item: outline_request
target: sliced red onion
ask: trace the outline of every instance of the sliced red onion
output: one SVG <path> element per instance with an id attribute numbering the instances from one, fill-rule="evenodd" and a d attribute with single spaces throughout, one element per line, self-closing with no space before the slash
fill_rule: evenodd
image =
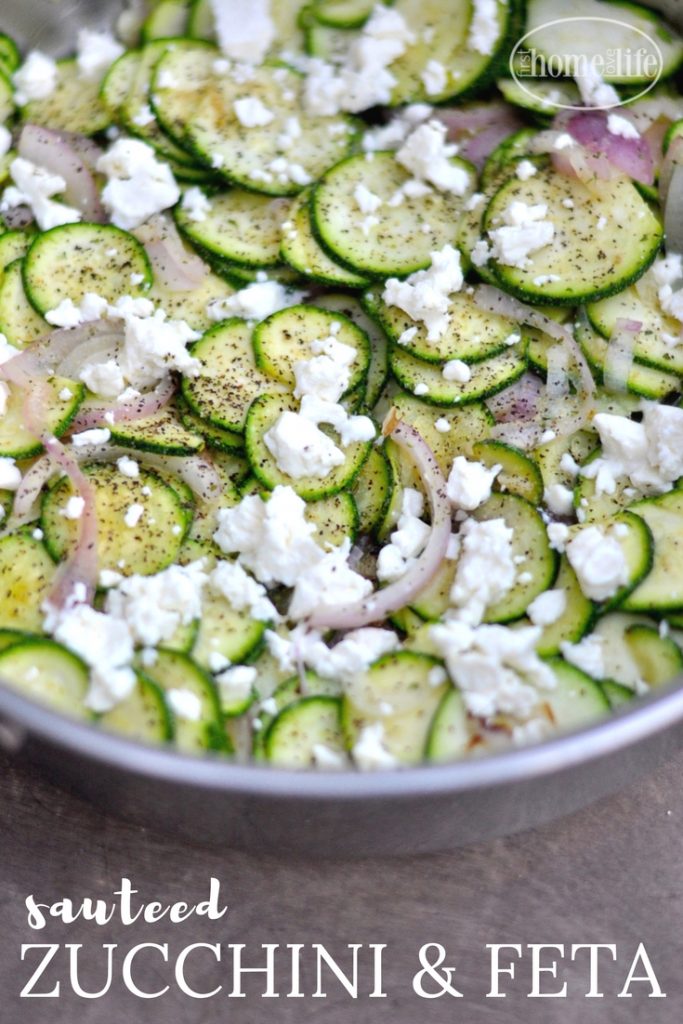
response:
<path id="1" fill-rule="evenodd" d="M 40 510 L 40 497 L 43 486 L 57 470 L 58 466 L 49 455 L 43 455 L 31 466 L 23 476 L 21 483 L 15 494 L 10 515 L 7 521 L 5 532 L 10 532 L 33 521 L 38 517 Z"/>
<path id="2" fill-rule="evenodd" d="M 527 372 L 511 385 L 487 400 L 486 404 L 498 423 L 522 423 L 534 420 L 537 414 L 544 386 L 542 380 L 535 374 Z"/>
<path id="3" fill-rule="evenodd" d="M 479 285 L 475 290 L 474 296 L 475 302 L 479 308 L 508 318 L 519 323 L 527 323 L 566 345 L 579 372 L 582 388 L 587 397 L 595 394 L 595 382 L 587 362 L 570 328 L 546 316 L 533 307 L 523 303 L 491 285 Z"/>
<path id="4" fill-rule="evenodd" d="M 201 285 L 209 272 L 209 268 L 200 257 L 185 246 L 172 219 L 165 215 L 157 215 L 136 229 L 134 233 L 145 247 L 151 263 L 156 281 L 172 292 L 192 291 Z"/>
<path id="5" fill-rule="evenodd" d="M 652 158 L 656 178 L 658 176 L 664 156 L 663 149 L 664 139 L 671 122 L 666 117 L 658 117 L 646 130 L 641 133 L 643 139 L 647 142 Z M 638 120 L 634 118 L 634 123 Z"/>
<path id="6" fill-rule="evenodd" d="M 548 401 L 552 403 L 564 398 L 569 394 L 568 359 L 569 354 L 567 349 L 562 343 L 548 347 L 547 356 L 546 389 L 545 395 Z"/>
<path id="7" fill-rule="evenodd" d="M 444 124 L 448 130 L 447 138 L 460 143 L 460 155 L 481 169 L 489 155 L 499 143 L 523 126 L 523 122 L 511 106 L 501 102 L 493 102 L 461 108 L 440 108 L 434 112 L 434 119 Z"/>
<path id="8" fill-rule="evenodd" d="M 615 392 L 626 392 L 628 388 L 628 381 L 633 364 L 636 337 L 642 326 L 641 321 L 618 319 L 608 344 L 603 367 L 603 378 L 605 387 L 609 390 Z"/>
<path id="9" fill-rule="evenodd" d="M 630 177 L 644 184 L 652 184 L 654 180 L 654 161 L 648 141 L 641 136 L 634 138 L 626 138 L 608 131 L 608 112 L 597 110 L 587 110 L 574 113 L 567 119 L 565 130 L 592 156 L 598 158 L 604 156 L 611 165 Z M 570 147 L 563 153 L 570 153 L 574 147 Z M 622 113 L 622 117 L 627 117 L 627 113 Z"/>
<path id="10" fill-rule="evenodd" d="M 108 424 L 123 422 L 131 422 L 153 416 L 167 405 L 175 393 L 175 383 L 171 377 L 167 375 L 152 391 L 146 392 L 121 402 L 93 402 L 80 409 L 71 426 L 71 432 L 77 432 Z"/>
<path id="11" fill-rule="evenodd" d="M 309 621 L 310 627 L 326 629 L 354 629 L 376 622 L 409 605 L 434 578 L 444 560 L 451 532 L 451 508 L 446 492 L 446 483 L 433 453 L 420 434 L 411 426 L 395 418 L 397 414 L 392 410 L 385 425 L 385 436 L 389 436 L 413 461 L 419 473 L 430 504 L 431 516 L 431 529 L 427 545 L 412 567 L 399 580 L 359 602 L 336 608 L 322 608 L 313 614 Z"/>
<path id="12" fill-rule="evenodd" d="M 78 462 L 114 462 L 123 456 L 134 457 L 137 462 L 154 470 L 169 471 L 176 475 L 186 483 L 200 500 L 210 503 L 222 494 L 223 482 L 211 459 L 205 455 L 198 455 L 187 457 L 166 456 L 139 450 L 134 451 L 127 447 L 116 445 L 106 444 L 104 445 L 81 445 L 73 453 Z"/>
<path id="13" fill-rule="evenodd" d="M 543 429 L 539 423 L 533 421 L 499 422 L 491 428 L 491 438 L 503 441 L 524 451 L 528 451 L 534 448 L 539 444 Z"/>
<path id="14" fill-rule="evenodd" d="M 80 211 L 86 220 L 99 223 L 105 222 L 106 217 L 97 186 L 90 168 L 65 137 L 60 132 L 37 125 L 28 124 L 22 129 L 18 144 L 18 151 L 20 156 L 63 178 L 66 184 L 64 195 L 66 202 Z"/>
<path id="15" fill-rule="evenodd" d="M 76 492 L 84 501 L 83 511 L 78 520 L 78 539 L 73 551 L 59 567 L 56 578 L 48 599 L 52 607 L 61 608 L 79 590 L 79 600 L 93 602 L 97 583 L 97 544 L 98 528 L 94 488 L 81 469 L 77 459 L 53 436 L 44 434 L 41 439 L 49 458 L 65 472 Z"/>

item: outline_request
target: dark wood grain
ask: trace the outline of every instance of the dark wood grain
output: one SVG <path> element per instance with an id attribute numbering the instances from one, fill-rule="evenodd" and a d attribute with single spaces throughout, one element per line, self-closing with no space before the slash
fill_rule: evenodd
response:
<path id="1" fill-rule="evenodd" d="M 683 836 L 682 755 L 635 788 L 565 820 L 524 835 L 438 856 L 354 863 L 290 862 L 188 846 L 122 823 L 60 791 L 36 773 L 0 759 L 0 834 L 2 951 L 0 955 L 0 1021 L 15 1024 L 114 1024 L 143 1021 L 147 1024 L 215 1024 L 226 1021 L 285 1024 L 447 1024 L 501 1021 L 524 1024 L 673 1024 L 683 1018 Z M 261 1000 L 259 980 L 249 986 L 247 999 L 190 1000 L 174 989 L 161 999 L 141 1002 L 116 982 L 106 998 L 89 1001 L 66 995 L 59 999 L 19 1000 L 18 993 L 29 974 L 18 958 L 22 942 L 83 942 L 91 959 L 85 978 L 96 989 L 104 968 L 94 955 L 103 942 L 117 942 L 124 951 L 139 942 L 168 942 L 174 955 L 191 942 L 247 943 L 256 964 L 260 943 L 323 943 L 342 961 L 346 943 L 387 943 L 384 974 L 387 999 L 353 1001 L 333 982 L 327 999 Z M 604 973 L 605 1000 L 586 1000 L 587 973 L 576 965 L 566 967 L 569 999 L 526 999 L 529 973 L 526 960 L 507 1000 L 487 1001 L 488 971 L 487 942 L 551 943 L 612 942 L 619 946 L 619 964 Z M 43 933 L 30 931 L 23 902 L 30 892 L 46 903 L 67 896 L 108 898 L 127 875 L 147 900 L 194 902 L 205 897 L 211 875 L 219 877 L 230 913 L 219 923 L 194 918 L 172 928 L 168 924 L 98 927 L 90 923 L 51 923 Z M 466 998 L 421 1000 L 411 991 L 419 947 L 426 942 L 442 942 L 458 969 L 454 980 Z M 612 998 L 640 941 L 645 943 L 668 999 L 648 1001 L 642 993 L 629 1000 Z M 200 964 L 191 979 L 198 985 L 231 984 L 228 968 Z M 168 979 L 160 960 L 150 961 L 138 972 L 143 983 L 159 989 Z M 312 991 L 312 972 L 306 965 L 302 985 Z"/>

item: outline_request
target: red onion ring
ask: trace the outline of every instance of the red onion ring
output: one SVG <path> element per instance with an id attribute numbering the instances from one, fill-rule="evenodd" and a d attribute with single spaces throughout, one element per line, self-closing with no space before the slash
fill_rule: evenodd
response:
<path id="1" fill-rule="evenodd" d="M 431 508 L 431 529 L 429 539 L 423 552 L 402 578 L 359 602 L 336 608 L 321 608 L 308 619 L 311 628 L 334 629 L 355 629 L 383 619 L 410 604 L 419 593 L 433 580 L 445 557 L 451 533 L 451 508 L 446 493 L 446 482 L 433 453 L 420 434 L 411 426 L 397 419 L 393 409 L 385 422 L 384 431 L 413 461 L 421 477 Z"/>
<path id="2" fill-rule="evenodd" d="M 164 214 L 152 218 L 133 232 L 145 248 L 151 262 L 156 282 L 173 292 L 191 291 L 201 286 L 209 272 L 209 267 L 200 257 L 185 246 L 172 219 Z"/>
<path id="3" fill-rule="evenodd" d="M 222 494 L 223 482 L 211 459 L 205 455 L 197 455 L 189 457 L 169 456 L 161 455 L 118 445 L 107 444 L 105 445 L 80 445 L 74 452 L 74 456 L 79 462 L 113 462 L 124 456 L 134 459 L 141 464 L 153 469 L 172 472 L 185 482 L 200 500 L 210 503 Z"/>
<path id="4" fill-rule="evenodd" d="M 20 156 L 64 179 L 66 185 L 64 197 L 68 204 L 80 210 L 86 220 L 98 223 L 105 223 L 106 217 L 96 183 L 91 170 L 72 145 L 60 132 L 37 125 L 27 124 L 22 129 L 17 148 Z"/>
<path id="5" fill-rule="evenodd" d="M 592 157 L 599 161 L 603 158 L 612 166 L 635 180 L 648 185 L 654 183 L 654 162 L 652 152 L 647 140 L 640 136 L 636 138 L 627 138 L 611 133 L 608 129 L 608 115 L 606 111 L 596 110 L 587 110 L 574 113 L 566 119 L 565 129 L 587 152 Z M 575 146 L 560 152 L 569 155 Z M 600 167 L 601 163 L 596 163 L 595 168 Z"/>
<path id="6" fill-rule="evenodd" d="M 634 361 L 634 347 L 637 333 L 642 329 L 642 322 L 633 320 L 617 319 L 614 331 L 609 340 L 603 365 L 603 381 L 606 388 L 614 392 L 626 392 L 628 388 L 628 381 Z"/>
<path id="7" fill-rule="evenodd" d="M 446 138 L 460 142 L 460 155 L 481 169 L 488 157 L 500 142 L 525 125 L 510 105 L 500 102 L 492 102 L 463 108 L 440 108 L 434 112 L 434 119 L 445 125 L 448 130 Z"/>
<path id="8" fill-rule="evenodd" d="M 42 455 L 25 473 L 15 494 L 10 515 L 9 515 L 3 535 L 12 531 L 33 521 L 38 517 L 40 509 L 39 499 L 43 486 L 57 470 L 57 466 L 49 455 Z"/>
<path id="9" fill-rule="evenodd" d="M 81 409 L 71 424 L 70 432 L 77 432 L 101 426 L 105 423 L 131 422 L 152 416 L 168 405 L 175 392 L 175 381 L 168 375 L 152 390 L 121 402 L 92 403 Z"/>

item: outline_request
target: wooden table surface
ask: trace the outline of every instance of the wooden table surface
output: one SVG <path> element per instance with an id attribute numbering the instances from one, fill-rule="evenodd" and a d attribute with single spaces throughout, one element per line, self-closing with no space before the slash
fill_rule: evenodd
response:
<path id="1" fill-rule="evenodd" d="M 672 1024 L 683 1018 L 683 754 L 637 786 L 572 817 L 520 836 L 432 857 L 347 863 L 282 861 L 226 850 L 207 851 L 122 823 L 60 791 L 36 773 L 0 757 L 0 833 L 2 884 L 0 903 L 0 1021 L 9 1024 L 130 1024 L 214 1024 L 231 1020 L 246 1024 L 445 1024 L 507 1021 L 517 1024 Z M 258 964 L 261 943 L 322 943 L 343 964 L 347 943 L 384 943 L 384 999 L 367 999 L 367 986 L 355 1002 L 332 978 L 326 999 L 315 999 L 311 956 L 303 952 L 303 999 L 262 999 L 260 976 L 253 976 L 244 999 L 230 998 L 230 960 L 221 967 L 199 957 L 187 974 L 197 989 L 225 982 L 225 992 L 209 1000 L 191 1000 L 173 986 L 163 998 L 142 1001 L 126 991 L 120 979 L 120 960 L 131 947 L 144 942 L 169 943 L 171 959 L 193 942 L 246 944 L 245 963 Z M 194 902 L 206 898 L 210 876 L 220 879 L 228 914 L 218 922 L 192 917 L 183 924 L 136 925 L 50 922 L 42 932 L 28 927 L 25 899 L 32 892 L 41 903 L 87 896 L 108 899 L 126 876 L 147 900 Z M 618 962 L 602 971 L 603 1000 L 583 998 L 588 985 L 586 963 L 563 961 L 559 979 L 569 982 L 566 999 L 529 999 L 530 959 L 525 953 L 506 1000 L 487 999 L 489 964 L 485 943 L 567 943 L 582 943 L 615 943 Z M 19 999 L 31 971 L 19 958 L 22 943 L 83 943 L 83 985 L 96 991 L 105 977 L 102 943 L 117 943 L 112 991 L 100 999 L 81 1000 L 63 988 L 60 998 Z M 411 987 L 421 945 L 440 942 L 457 968 L 453 981 L 465 998 L 419 999 Z M 635 983 L 633 999 L 617 998 L 639 943 L 643 941 L 667 999 L 647 999 L 648 984 Z M 137 981 L 153 991 L 173 980 L 171 970 L 152 954 L 140 957 Z M 62 947 L 45 980 L 68 979 Z M 284 994 L 290 974 L 283 959 L 278 972 Z"/>

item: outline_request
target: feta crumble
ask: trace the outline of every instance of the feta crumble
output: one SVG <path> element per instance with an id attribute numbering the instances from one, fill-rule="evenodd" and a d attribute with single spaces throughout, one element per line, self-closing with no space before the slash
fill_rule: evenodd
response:
<path id="1" fill-rule="evenodd" d="M 540 594 L 528 605 L 527 612 L 533 625 L 544 627 L 551 625 L 557 622 L 565 612 L 567 605 L 566 592 L 560 589 L 551 589 Z"/>
<path id="2" fill-rule="evenodd" d="M 451 603 L 457 610 L 454 616 L 461 622 L 476 626 L 481 622 L 488 607 L 503 598 L 513 586 L 516 576 L 512 547 L 513 531 L 502 518 L 479 522 L 472 519 L 465 520 L 460 529 L 460 556 L 458 560 L 455 579 L 450 594 Z"/>
<path id="3" fill-rule="evenodd" d="M 201 701 L 197 694 L 188 689 L 182 688 L 173 688 L 166 690 L 165 695 L 173 714 L 182 720 L 198 722 L 201 718 L 202 712 L 202 706 Z"/>
<path id="4" fill-rule="evenodd" d="M 626 477 L 637 490 L 644 494 L 657 494 L 669 491 L 676 480 L 683 476 L 683 409 L 673 406 L 647 404 L 640 423 L 623 416 L 605 413 L 596 414 L 593 421 L 600 437 L 602 449 L 600 456 L 581 468 L 581 475 L 595 480 L 597 494 L 613 494 L 619 478 Z"/>
<path id="5" fill-rule="evenodd" d="M 207 314 L 212 320 L 217 321 L 233 316 L 255 321 L 263 320 L 273 313 L 292 305 L 296 305 L 301 299 L 300 293 L 292 291 L 276 281 L 266 279 L 258 280 L 225 299 L 215 300 L 208 305 Z"/>
<path id="6" fill-rule="evenodd" d="M 560 649 L 565 660 L 593 678 L 599 680 L 605 678 L 604 651 L 604 643 L 602 637 L 594 633 L 586 637 L 576 644 L 564 641 L 560 644 Z"/>
<path id="7" fill-rule="evenodd" d="M 467 511 L 473 511 L 490 498 L 494 481 L 502 467 L 498 465 L 488 468 L 481 462 L 469 460 L 463 456 L 456 456 L 449 475 L 447 485 L 447 495 L 450 501 L 458 508 Z"/>
<path id="8" fill-rule="evenodd" d="M 445 125 L 436 121 L 429 121 L 415 129 L 396 153 L 396 160 L 418 180 L 429 184 L 441 191 L 461 196 L 466 192 L 471 183 L 470 173 L 462 166 L 451 162 L 451 158 L 457 154 L 458 144 L 446 142 L 447 129 Z"/>
<path id="9" fill-rule="evenodd" d="M 106 175 L 108 180 L 102 192 L 102 200 L 109 213 L 113 224 L 126 230 L 131 230 L 140 226 L 151 217 L 176 204 L 180 198 L 180 191 L 169 165 L 159 160 L 153 148 L 140 140 L 124 138 L 118 140 L 97 160 L 97 170 Z"/>
<path id="10" fill-rule="evenodd" d="M 28 55 L 25 61 L 13 75 L 12 80 L 15 88 L 14 99 L 18 106 L 23 106 L 33 100 L 40 100 L 47 99 L 55 90 L 58 79 L 58 68 L 54 59 L 38 50 L 33 50 Z"/>
<path id="11" fill-rule="evenodd" d="M 640 133 L 634 124 L 624 116 L 610 111 L 607 118 L 607 129 L 610 134 L 631 140 L 640 138 Z"/>
<path id="12" fill-rule="evenodd" d="M 431 252 L 431 264 L 428 269 L 417 271 L 404 280 L 390 278 L 386 281 L 383 293 L 383 301 L 388 305 L 400 308 L 415 321 L 423 323 L 427 329 L 427 340 L 431 341 L 438 340 L 447 330 L 449 322 L 450 295 L 460 290 L 465 281 L 460 262 L 460 252 L 447 244 L 442 250 Z"/>
<path id="13" fill-rule="evenodd" d="M 628 582 L 629 572 L 623 549 L 617 538 L 612 531 L 607 532 L 598 526 L 589 526 L 580 530 L 565 546 L 568 559 L 577 576 L 581 589 L 585 596 L 596 601 L 603 601 L 613 596 L 621 586 Z"/>
<path id="14" fill-rule="evenodd" d="M 472 50 L 485 56 L 489 56 L 493 54 L 500 30 L 498 20 L 497 0 L 474 0 L 473 11 L 467 42 L 467 46 Z"/>
<path id="15" fill-rule="evenodd" d="M 21 470 L 16 465 L 15 459 L 8 456 L 0 456 L 0 489 L 12 491 L 16 491 L 20 485 L 22 478 Z"/>
<path id="16" fill-rule="evenodd" d="M 428 96 L 435 96 L 443 92 L 446 88 L 448 80 L 448 75 L 446 69 L 442 63 L 434 59 L 430 59 L 427 63 L 420 76 L 426 92 Z"/>
<path id="17" fill-rule="evenodd" d="M 66 181 L 61 177 L 22 157 L 17 157 L 12 160 L 9 170 L 14 184 L 6 188 L 0 201 L 0 214 L 20 206 L 28 206 L 38 226 L 43 232 L 60 225 L 81 221 L 82 215 L 80 211 L 61 202 L 54 200 L 53 196 L 63 194 L 66 188 Z"/>
<path id="18" fill-rule="evenodd" d="M 386 749 L 384 727 L 382 723 L 378 722 L 363 727 L 351 751 L 352 756 L 357 766 L 363 771 L 381 770 L 394 768 L 398 766 L 398 760 Z"/>
<path id="19" fill-rule="evenodd" d="M 393 582 L 403 576 L 414 563 L 427 544 L 432 528 L 421 519 L 424 507 L 424 502 L 421 493 L 411 488 L 405 488 L 403 492 L 401 513 L 398 520 L 396 529 L 390 535 L 389 542 L 380 549 L 377 561 L 377 577 L 382 582 Z"/>
<path id="20" fill-rule="evenodd" d="M 185 566 L 174 565 L 152 576 L 132 575 L 118 580 L 106 596 L 105 609 L 108 614 L 126 623 L 134 642 L 146 647 L 155 647 L 171 640 L 181 626 L 186 626 L 200 617 L 202 593 L 207 581 L 203 560 L 198 560 Z"/>
<path id="21" fill-rule="evenodd" d="M 235 100 L 233 106 L 236 118 L 243 127 L 249 128 L 266 126 L 271 123 L 274 118 L 273 112 L 267 108 L 259 98 L 251 96 Z"/>
<path id="22" fill-rule="evenodd" d="M 241 0 L 209 0 L 213 13 L 218 41 L 221 50 L 227 57 L 250 64 L 260 64 L 275 40 L 276 30 L 271 15 L 271 0 L 251 0 L 247 5 Z"/>
<path id="23" fill-rule="evenodd" d="M 461 383 L 468 383 L 472 377 L 472 370 L 470 366 L 460 359 L 452 359 L 445 363 L 442 370 L 442 375 L 445 380 Z"/>
<path id="24" fill-rule="evenodd" d="M 493 244 L 492 255 L 503 264 L 523 269 L 529 265 L 531 255 L 549 245 L 553 240 L 555 231 L 553 223 L 545 218 L 548 211 L 546 204 L 530 205 L 517 200 L 510 203 L 503 214 L 504 223 L 501 227 L 489 229 L 488 233 Z"/>

